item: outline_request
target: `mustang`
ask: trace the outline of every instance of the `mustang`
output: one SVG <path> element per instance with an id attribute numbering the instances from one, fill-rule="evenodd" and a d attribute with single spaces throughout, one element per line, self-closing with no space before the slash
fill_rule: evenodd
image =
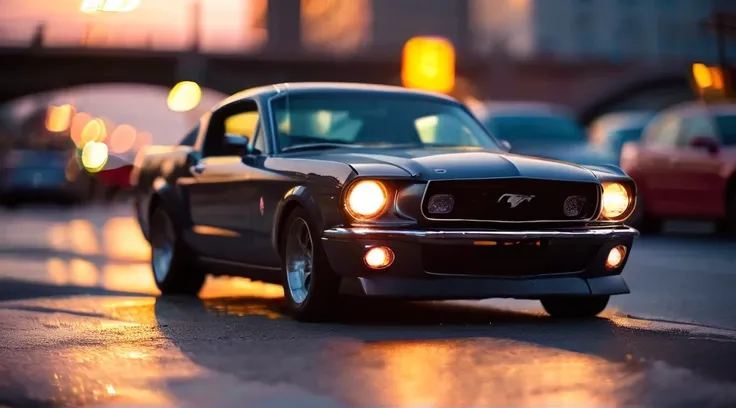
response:
<path id="1" fill-rule="evenodd" d="M 207 274 L 236 275 L 283 285 L 289 309 L 298 320 L 322 319 L 335 309 L 340 296 L 348 294 L 421 300 L 476 299 L 495 297 L 538 299 L 551 316 L 570 317 L 595 316 L 604 310 L 611 295 L 630 293 L 621 275 L 637 232 L 623 224 L 635 207 L 636 184 L 616 166 L 583 167 L 567 163 L 509 154 L 507 143 L 495 139 L 461 103 L 449 97 L 401 88 L 358 84 L 294 83 L 250 89 L 232 96 L 211 110 L 178 146 L 150 149 L 129 170 L 139 223 L 152 248 L 152 267 L 156 283 L 163 294 L 198 294 Z"/>

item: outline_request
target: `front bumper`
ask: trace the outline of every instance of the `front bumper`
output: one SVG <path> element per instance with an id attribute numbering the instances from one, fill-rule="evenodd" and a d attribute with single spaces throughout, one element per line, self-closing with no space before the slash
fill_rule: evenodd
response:
<path id="1" fill-rule="evenodd" d="M 367 228 L 336 228 L 323 231 L 322 243 L 333 270 L 343 278 L 343 291 L 357 294 L 417 299 L 474 299 L 500 297 L 535 299 L 543 297 L 568 295 L 579 296 L 625 294 L 630 292 L 621 275 L 629 256 L 634 238 L 638 233 L 635 229 L 619 225 L 606 227 L 546 230 L 423 230 Z M 367 249 L 375 246 L 388 246 L 395 254 L 394 262 L 387 268 L 378 270 L 370 269 L 362 260 Z M 604 266 L 610 250 L 620 244 L 628 249 L 621 265 L 613 270 Z"/>

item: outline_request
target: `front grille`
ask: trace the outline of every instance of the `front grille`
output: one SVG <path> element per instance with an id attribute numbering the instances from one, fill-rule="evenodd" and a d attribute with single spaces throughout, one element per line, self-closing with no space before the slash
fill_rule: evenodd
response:
<path id="1" fill-rule="evenodd" d="M 600 248 L 601 243 L 591 244 L 589 240 L 566 239 L 564 240 L 551 240 L 519 242 L 498 242 L 494 245 L 463 246 L 457 245 L 423 245 L 422 250 L 423 267 L 426 273 L 448 275 L 473 275 L 491 277 L 528 277 L 579 272 L 586 268 Z"/>
<path id="2" fill-rule="evenodd" d="M 600 188 L 597 183 L 515 178 L 501 179 L 469 180 L 452 180 L 432 181 L 428 183 L 422 203 L 422 210 L 425 217 L 430 220 L 478 221 L 503 222 L 564 221 L 589 220 L 595 215 L 600 197 Z M 434 214 L 429 211 L 428 205 L 431 198 L 441 194 L 448 194 L 454 196 L 454 206 L 447 214 Z"/>

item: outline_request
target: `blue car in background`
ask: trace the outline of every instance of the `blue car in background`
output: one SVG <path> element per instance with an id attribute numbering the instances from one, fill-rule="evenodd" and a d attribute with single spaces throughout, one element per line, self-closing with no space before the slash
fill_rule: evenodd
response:
<path id="1" fill-rule="evenodd" d="M 649 122 L 654 118 L 656 112 L 648 111 L 625 111 L 606 114 L 594 121 L 589 127 L 588 138 L 592 146 L 602 154 L 611 157 L 614 164 L 618 165 L 622 148 L 625 143 L 637 141 L 640 139 L 644 129 Z"/>
<path id="2" fill-rule="evenodd" d="M 509 142 L 512 153 L 534 156 L 587 165 L 596 165 L 613 163 L 618 160 L 607 152 L 599 150 L 589 143 L 584 129 L 578 125 L 571 111 L 563 107 L 551 104 L 530 102 L 487 102 L 473 109 L 484 125 L 498 138 Z"/>
<path id="3" fill-rule="evenodd" d="M 82 202 L 88 198 L 91 184 L 90 179 L 85 172 L 81 171 L 76 161 L 74 146 L 70 139 L 46 135 L 24 139 L 13 140 L 0 155 L 0 204 L 9 207 L 15 207 L 24 203 L 35 202 L 61 204 L 74 204 Z"/>

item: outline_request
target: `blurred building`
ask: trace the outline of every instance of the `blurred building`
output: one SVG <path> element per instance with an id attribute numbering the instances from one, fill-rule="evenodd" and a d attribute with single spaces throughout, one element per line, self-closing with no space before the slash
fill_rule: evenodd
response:
<path id="1" fill-rule="evenodd" d="M 618 62 L 635 60 L 656 62 L 677 61 L 715 61 L 717 57 L 716 37 L 713 32 L 705 29 L 702 24 L 715 10 L 736 3 L 736 0 L 721 1 L 716 0 L 471 0 L 471 23 L 474 33 L 474 49 L 482 53 L 490 53 L 494 48 L 505 47 L 514 57 L 529 58 L 545 56 L 566 60 L 580 60 L 591 59 Z M 731 42 L 726 53 L 736 55 L 736 45 Z"/>

